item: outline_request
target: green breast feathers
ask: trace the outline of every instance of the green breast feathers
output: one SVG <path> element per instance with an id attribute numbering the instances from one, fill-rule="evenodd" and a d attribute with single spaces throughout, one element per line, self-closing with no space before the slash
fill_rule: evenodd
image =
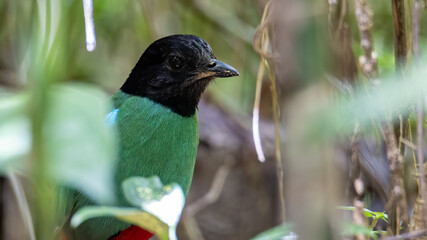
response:
<path id="1" fill-rule="evenodd" d="M 187 196 L 192 178 L 199 139 L 198 136 L 198 123 L 196 114 L 190 117 L 184 117 L 173 112 L 169 109 L 148 99 L 130 95 L 119 91 L 113 98 L 116 109 L 114 123 L 118 128 L 120 143 L 120 149 L 115 182 L 118 184 L 117 189 L 121 192 L 120 185 L 123 180 L 131 176 L 139 176 L 148 177 L 157 175 L 165 185 L 174 182 L 178 183 L 182 188 Z M 124 201 L 123 197 L 119 197 L 120 202 Z M 119 192 L 118 196 L 123 196 Z"/>

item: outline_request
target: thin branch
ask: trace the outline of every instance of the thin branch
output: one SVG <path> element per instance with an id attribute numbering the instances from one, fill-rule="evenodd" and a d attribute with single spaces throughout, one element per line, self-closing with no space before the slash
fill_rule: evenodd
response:
<path id="1" fill-rule="evenodd" d="M 419 0 L 415 0 L 413 10 L 412 17 L 413 17 L 412 21 L 413 31 L 413 52 L 415 57 L 418 58 L 420 54 L 419 41 L 420 28 L 419 25 L 419 13 L 420 5 L 421 5 Z"/>
<path id="2" fill-rule="evenodd" d="M 254 139 L 256 143 L 259 138 L 259 110 L 260 98 L 262 83 L 262 78 L 264 70 L 264 65 L 267 70 L 267 73 L 271 83 L 271 90 L 273 115 L 275 130 L 275 145 L 276 169 L 281 210 L 281 221 L 284 222 L 286 218 L 284 192 L 284 173 L 281 155 L 281 144 L 279 128 L 279 122 L 280 112 L 276 84 L 276 79 L 273 67 L 269 63 L 268 58 L 274 57 L 274 54 L 268 51 L 270 45 L 270 41 L 268 29 L 268 24 L 270 21 L 272 15 L 270 9 L 273 2 L 272 0 L 266 4 L 261 22 L 254 38 L 254 49 L 261 55 L 260 69 L 258 73 L 256 96 L 254 107 L 254 119 L 253 123 L 254 129 Z M 260 140 L 258 140 L 258 144 L 256 144 L 257 152 L 260 160 L 262 163 L 265 159 Z"/>
<path id="3" fill-rule="evenodd" d="M 198 225 L 194 217 L 192 216 L 188 216 L 183 223 L 186 231 L 190 240 L 203 240 L 206 238 L 204 238 L 199 226 Z"/>
<path id="4" fill-rule="evenodd" d="M 278 189 L 280 201 L 281 211 L 281 222 L 285 222 L 286 218 L 285 204 L 284 193 L 284 172 L 281 154 L 281 142 L 279 128 L 279 124 L 280 110 L 279 106 L 278 99 L 276 84 L 276 79 L 274 74 L 271 74 L 274 72 L 270 67 L 267 60 L 264 58 L 265 63 L 271 83 L 272 101 L 273 115 L 275 130 L 275 146 L 276 168 L 276 172 L 278 180 Z M 270 41 L 267 34 L 266 41 Z"/>
<path id="5" fill-rule="evenodd" d="M 35 240 L 36 239 L 35 234 L 35 232 L 30 209 L 25 193 L 21 184 L 18 178 L 14 172 L 8 171 L 7 175 L 9 179 L 19 207 L 21 214 L 28 232 L 31 240 Z"/>
<path id="6" fill-rule="evenodd" d="M 95 50 L 96 46 L 96 40 L 94 23 L 93 18 L 93 1 L 91 0 L 83 0 L 84 15 L 85 21 L 86 42 L 86 45 L 87 51 L 91 52 Z"/>
<path id="7" fill-rule="evenodd" d="M 387 237 L 381 238 L 381 240 L 395 240 L 410 239 L 419 237 L 427 235 L 427 229 L 423 229 L 423 230 L 414 231 L 406 233 L 400 235 Z"/>
<path id="8" fill-rule="evenodd" d="M 230 172 L 233 162 L 231 161 L 226 161 L 218 170 L 214 178 L 210 189 L 204 196 L 187 206 L 185 211 L 184 218 L 195 216 L 198 212 L 217 201 L 222 191 L 225 181 L 227 177 Z"/>
<path id="9" fill-rule="evenodd" d="M 341 5 L 342 3 L 341 8 L 340 16 L 339 18 L 337 28 L 335 34 L 335 39 L 341 32 L 343 27 L 344 21 L 344 19 L 346 15 L 347 8 L 346 4 L 347 0 L 342 0 Z"/>
<path id="10" fill-rule="evenodd" d="M 265 69 L 265 65 L 264 61 L 260 61 L 257 77 L 255 97 L 253 111 L 253 118 L 252 122 L 253 136 L 255 147 L 257 153 L 258 159 L 261 163 L 265 161 L 265 157 L 262 146 L 259 128 L 259 111 L 261 99 L 262 82 Z M 266 5 L 261 21 L 260 25 L 258 27 L 254 37 L 253 44 L 255 51 L 259 53 L 263 59 L 268 54 L 269 42 L 263 41 L 265 37 L 265 30 L 267 27 L 266 19 L 267 17 L 268 11 L 271 1 L 269 1 Z M 263 43 L 261 47 L 261 43 Z"/>
<path id="11" fill-rule="evenodd" d="M 404 0 L 392 0 L 392 4 L 393 16 L 395 32 L 395 54 L 396 70 L 399 71 L 405 68 L 407 57 L 407 45 L 406 30 L 405 9 Z"/>
<path id="12" fill-rule="evenodd" d="M 356 0 L 355 5 L 355 12 L 359 30 L 361 42 L 361 45 L 363 49 L 365 54 L 359 58 L 359 62 L 361 66 L 363 72 L 367 77 L 368 79 L 375 80 L 378 76 L 378 66 L 376 56 L 373 51 L 373 40 L 371 31 L 372 27 L 372 17 L 373 13 L 366 0 Z"/>
<path id="13" fill-rule="evenodd" d="M 194 217 L 199 212 L 208 206 L 212 204 L 217 201 L 223 189 L 225 181 L 227 177 L 231 170 L 232 165 L 234 164 L 234 160 L 226 160 L 224 164 L 220 166 L 214 177 L 210 190 L 203 196 L 197 200 L 186 207 L 183 216 L 183 223 L 190 240 L 204 240 L 203 235 Z"/>
<path id="14" fill-rule="evenodd" d="M 404 184 L 403 183 L 403 158 L 399 151 L 396 139 L 393 128 L 391 124 L 391 120 L 387 121 L 387 123 L 384 123 L 383 130 L 385 137 L 385 141 L 387 152 L 387 157 L 389 161 L 390 169 L 390 178 L 392 193 L 392 195 L 387 205 L 387 208 L 396 211 L 396 219 L 394 223 L 396 228 L 397 229 L 390 228 L 396 231 L 396 235 L 400 230 L 400 223 L 399 219 L 403 222 L 402 226 L 404 231 L 406 231 L 408 226 L 409 220 Z M 392 221 L 393 221 L 393 216 L 390 216 Z"/>
<path id="15" fill-rule="evenodd" d="M 423 135 L 424 137 L 423 128 L 423 103 L 422 98 L 419 98 L 419 100 L 417 108 L 417 147 L 418 145 L 417 152 L 418 163 L 419 167 L 420 179 L 419 183 L 420 183 L 420 194 L 424 202 L 423 206 L 424 212 L 424 228 L 427 228 L 427 196 L 425 176 L 424 160 L 423 143 Z"/>
<path id="16" fill-rule="evenodd" d="M 410 147 L 411 149 L 413 161 L 414 167 L 414 171 L 416 177 L 418 175 L 417 164 L 416 163 L 417 159 L 415 155 L 416 146 L 412 147 Z M 408 134 L 410 143 L 413 145 L 412 135 L 411 130 L 411 125 L 410 121 L 407 121 L 408 125 Z M 416 180 L 417 181 L 418 193 L 422 190 L 420 190 L 420 185 L 419 178 L 417 177 Z"/>

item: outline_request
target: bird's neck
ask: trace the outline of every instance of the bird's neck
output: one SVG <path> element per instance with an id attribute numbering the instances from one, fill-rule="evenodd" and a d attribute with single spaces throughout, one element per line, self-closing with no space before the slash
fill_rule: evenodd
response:
<path id="1" fill-rule="evenodd" d="M 168 108 L 173 112 L 180 115 L 184 117 L 189 117 L 193 116 L 196 112 L 201 93 L 186 93 L 179 89 L 172 87 L 164 89 L 156 89 L 149 86 L 145 86 L 142 84 L 135 85 L 132 80 L 128 79 L 121 88 L 121 91 L 131 95 L 143 97 L 147 98 Z"/>

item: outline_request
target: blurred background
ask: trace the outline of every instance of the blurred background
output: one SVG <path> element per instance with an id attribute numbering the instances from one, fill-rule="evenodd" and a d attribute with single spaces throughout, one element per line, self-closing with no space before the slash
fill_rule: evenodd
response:
<path id="1" fill-rule="evenodd" d="M 107 201 L 109 197 L 106 183 L 110 181 L 115 153 L 115 134 L 101 121 L 111 107 L 108 98 L 119 89 L 147 46 L 156 39 L 173 34 L 192 34 L 202 37 L 210 44 L 217 58 L 231 65 L 241 73 L 240 77 L 216 80 L 204 94 L 199 109 L 200 144 L 192 185 L 178 230 L 178 239 L 249 239 L 284 222 L 293 224 L 292 229 L 303 239 L 341 239 L 348 235 L 368 240 L 383 229 L 389 235 L 425 228 L 423 204 L 419 205 L 421 217 L 415 222 L 414 206 L 422 200 L 421 193 L 425 186 L 416 177 L 420 177 L 424 156 L 422 127 L 417 131 L 417 123 L 423 122 L 425 76 L 422 53 L 426 45 L 426 14 L 424 1 L 305 0 L 242 0 L 238 1 L 212 0 L 93 0 L 93 15 L 96 37 L 96 49 L 90 53 L 86 48 L 83 1 L 67 0 L 46 0 L 30 1 L 0 0 L 0 140 L 1 206 L 0 239 L 32 239 L 27 227 L 33 225 L 38 239 L 49 239 L 49 226 L 60 226 L 64 221 L 64 213 L 53 211 L 50 203 L 61 200 L 52 182 L 78 189 L 99 202 Z M 260 162 L 254 143 L 252 117 L 259 110 L 259 134 L 266 161 Z M 289 232 L 287 225 L 259 239 L 280 239 Z M 367 209 L 379 214 L 387 211 L 389 219 L 387 224 L 384 217 L 366 215 Z M 352 222 L 351 226 L 341 227 L 343 221 Z M 32 212 L 33 223 L 26 213 Z M 397 155 L 389 154 L 397 149 Z"/>

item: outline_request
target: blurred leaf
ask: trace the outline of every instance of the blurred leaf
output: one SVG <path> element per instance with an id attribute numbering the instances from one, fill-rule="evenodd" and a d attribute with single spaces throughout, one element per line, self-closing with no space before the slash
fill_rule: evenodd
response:
<path id="1" fill-rule="evenodd" d="M 113 182 L 113 170 L 116 153 L 116 144 L 113 131 L 113 128 L 109 127 L 105 118 L 108 112 L 112 108 L 108 102 L 106 94 L 99 89 L 89 85 L 67 85 L 52 87 L 49 94 L 50 100 L 50 105 L 47 112 L 46 121 L 44 127 L 44 152 L 48 162 L 48 172 L 51 177 L 61 184 L 71 186 L 83 192 L 96 201 L 100 202 L 111 201 L 113 197 L 111 190 Z"/>
<path id="2" fill-rule="evenodd" d="M 371 237 L 372 238 L 377 239 L 378 237 L 373 230 L 372 231 L 369 227 L 363 226 L 358 225 L 352 222 L 344 222 L 342 225 L 342 234 L 345 236 L 353 236 L 357 234 L 360 234 Z"/>
<path id="3" fill-rule="evenodd" d="M 31 148 L 31 142 L 30 125 L 29 120 L 26 115 L 26 104 L 28 100 L 28 95 L 22 94 L 2 94 L 0 101 L 0 173 L 3 175 L 8 168 L 18 168 L 18 164 L 22 164 L 22 160 L 26 157 Z"/>
<path id="4" fill-rule="evenodd" d="M 301 124 L 300 132 L 308 139 L 315 141 L 320 141 L 352 132 L 356 123 L 360 124 L 362 131 L 371 125 L 373 120 L 381 121 L 386 119 L 393 113 L 407 114 L 415 104 L 418 96 L 422 96 L 427 86 L 425 79 L 427 75 L 427 71 L 420 68 L 418 69 L 413 69 L 413 72 L 404 76 L 406 80 L 402 81 L 397 77 L 383 78 L 381 82 L 367 93 L 363 87 L 355 89 L 352 99 L 343 97 L 336 103 L 324 106 L 313 112 L 305 118 L 308 122 Z"/>
<path id="5" fill-rule="evenodd" d="M 282 224 L 273 228 L 267 230 L 257 235 L 253 238 L 250 240 L 280 240 L 284 239 L 291 234 L 292 225 L 287 223 L 283 223 L 285 224 Z"/>
<path id="6" fill-rule="evenodd" d="M 86 207 L 79 210 L 73 217 L 71 221 L 72 226 L 76 227 L 90 218 L 108 216 L 114 216 L 120 219 L 138 226 L 156 234 L 163 240 L 173 239 L 177 239 L 176 234 L 176 229 L 185 201 L 185 197 L 183 192 L 179 185 L 173 184 L 164 186 L 156 175 L 150 178 L 136 177 L 132 177 L 124 181 L 122 185 L 126 198 L 130 204 L 138 208 L 95 207 Z"/>
<path id="7" fill-rule="evenodd" d="M 50 104 L 47 108 L 47 116 L 43 128 L 43 149 L 47 162 L 49 176 L 62 185 L 70 186 L 83 192 L 96 201 L 111 201 L 113 197 L 110 190 L 113 182 L 113 169 L 116 156 L 116 144 L 113 129 L 107 125 L 105 117 L 111 108 L 106 94 L 99 89 L 90 85 L 68 85 L 56 86 L 49 89 Z M 24 165 L 22 160 L 27 159 L 32 146 L 32 131 L 28 116 L 28 108 L 31 103 L 27 91 L 16 94 L 3 94 L 0 100 L 0 173 L 4 173 L 6 169 L 12 168 L 21 170 L 27 170 L 28 164 Z"/>

